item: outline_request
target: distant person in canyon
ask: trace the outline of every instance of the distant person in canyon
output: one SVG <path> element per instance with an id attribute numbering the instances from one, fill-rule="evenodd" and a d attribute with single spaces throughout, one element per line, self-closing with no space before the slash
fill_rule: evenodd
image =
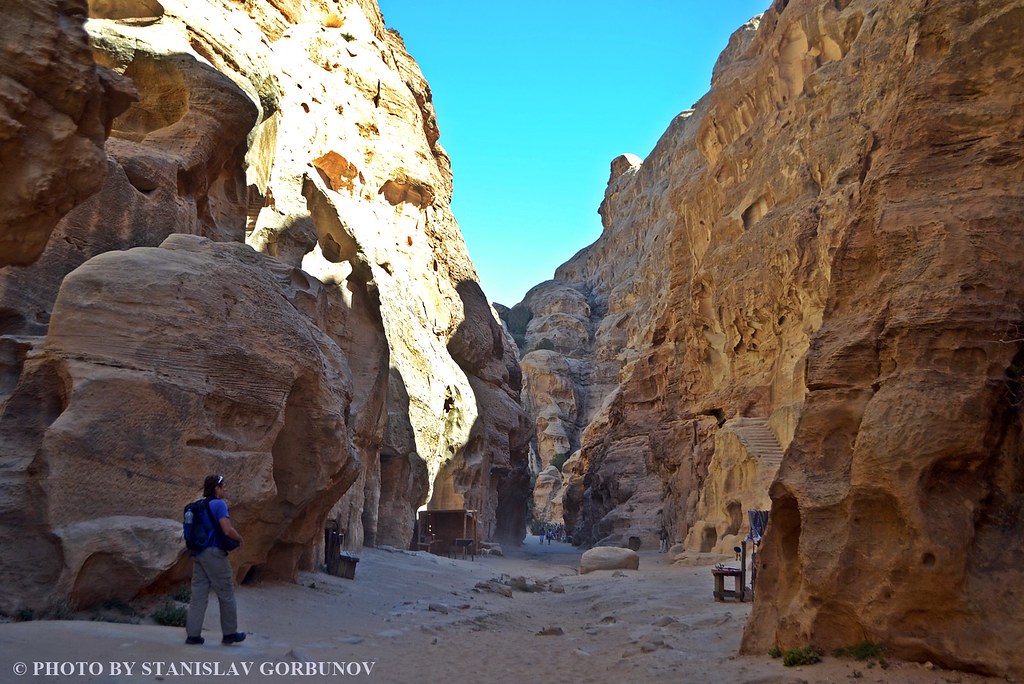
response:
<path id="1" fill-rule="evenodd" d="M 659 549 L 659 553 L 667 553 L 668 549 L 668 543 L 669 535 L 667 530 L 663 524 L 660 529 L 658 534 L 660 543 Z"/>
<path id="2" fill-rule="evenodd" d="M 200 517 L 200 523 L 208 532 L 205 547 L 192 553 L 194 563 L 191 590 L 191 599 L 186 622 L 186 644 L 201 645 L 205 641 L 201 635 L 211 587 L 218 597 L 222 635 L 222 643 L 227 645 L 244 641 L 246 634 L 237 630 L 237 608 L 233 580 L 233 572 L 227 553 L 242 544 L 243 538 L 232 525 L 224 497 L 226 490 L 225 478 L 219 474 L 205 477 L 203 497 L 207 500 L 206 515 Z"/>

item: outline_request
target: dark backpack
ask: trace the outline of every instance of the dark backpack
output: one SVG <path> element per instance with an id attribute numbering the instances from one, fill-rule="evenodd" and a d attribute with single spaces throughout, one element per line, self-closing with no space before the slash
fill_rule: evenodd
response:
<path id="1" fill-rule="evenodd" d="M 225 536 L 217 521 L 213 518 L 208 499 L 202 498 L 185 506 L 183 514 L 183 535 L 187 548 L 193 552 L 199 552 L 206 548 L 209 537 L 209 533 L 199 521 L 205 516 L 215 536 L 215 545 L 227 552 L 238 548 L 239 543 Z"/>
<path id="2" fill-rule="evenodd" d="M 200 551 L 207 547 L 208 531 L 201 523 L 201 519 L 205 516 L 209 518 L 208 499 L 202 498 L 185 506 L 183 514 L 183 535 L 187 549 L 191 551 Z"/>

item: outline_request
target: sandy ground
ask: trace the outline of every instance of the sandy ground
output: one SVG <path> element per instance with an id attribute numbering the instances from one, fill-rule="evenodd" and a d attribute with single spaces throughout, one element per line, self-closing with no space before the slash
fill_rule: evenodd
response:
<path id="1" fill-rule="evenodd" d="M 579 550 L 564 544 L 539 545 L 532 536 L 522 548 L 506 550 L 506 557 L 478 557 L 472 561 L 387 549 L 363 549 L 354 581 L 318 573 L 303 574 L 296 584 L 267 583 L 238 588 L 240 628 L 250 634 L 244 644 L 221 646 L 215 599 L 207 612 L 204 646 L 185 646 L 183 628 L 87 621 L 39 621 L 0 624 L 0 682 L 331 682 L 361 680 L 391 683 L 455 682 L 516 683 L 678 682 L 809 683 L 846 681 L 973 684 L 1003 681 L 890 660 L 887 667 L 826 656 L 822 664 L 788 669 L 777 659 L 736 655 L 751 603 L 714 602 L 710 566 L 673 566 L 667 555 L 644 551 L 638 571 L 602 571 L 578 575 Z M 491 586 L 512 595 L 475 588 L 493 579 Z"/>

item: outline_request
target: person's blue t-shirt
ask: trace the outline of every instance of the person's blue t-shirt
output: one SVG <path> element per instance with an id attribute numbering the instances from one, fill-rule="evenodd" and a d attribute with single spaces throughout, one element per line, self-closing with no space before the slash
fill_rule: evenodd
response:
<path id="1" fill-rule="evenodd" d="M 228 509 L 224 500 L 214 498 L 208 501 L 208 507 L 211 515 L 203 517 L 202 525 L 207 532 L 207 537 L 205 547 L 218 547 L 218 538 L 211 524 L 210 517 L 219 525 L 220 519 L 229 517 Z"/>

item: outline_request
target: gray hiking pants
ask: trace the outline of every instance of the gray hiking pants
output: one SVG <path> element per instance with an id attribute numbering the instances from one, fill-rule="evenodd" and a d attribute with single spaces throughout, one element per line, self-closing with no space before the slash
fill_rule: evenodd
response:
<path id="1" fill-rule="evenodd" d="M 237 633 L 237 610 L 233 582 L 233 572 L 226 552 L 216 547 L 208 547 L 193 557 L 194 563 L 191 588 L 191 599 L 186 624 L 186 632 L 188 637 L 197 637 L 201 635 L 211 587 L 218 598 L 222 635 Z"/>

